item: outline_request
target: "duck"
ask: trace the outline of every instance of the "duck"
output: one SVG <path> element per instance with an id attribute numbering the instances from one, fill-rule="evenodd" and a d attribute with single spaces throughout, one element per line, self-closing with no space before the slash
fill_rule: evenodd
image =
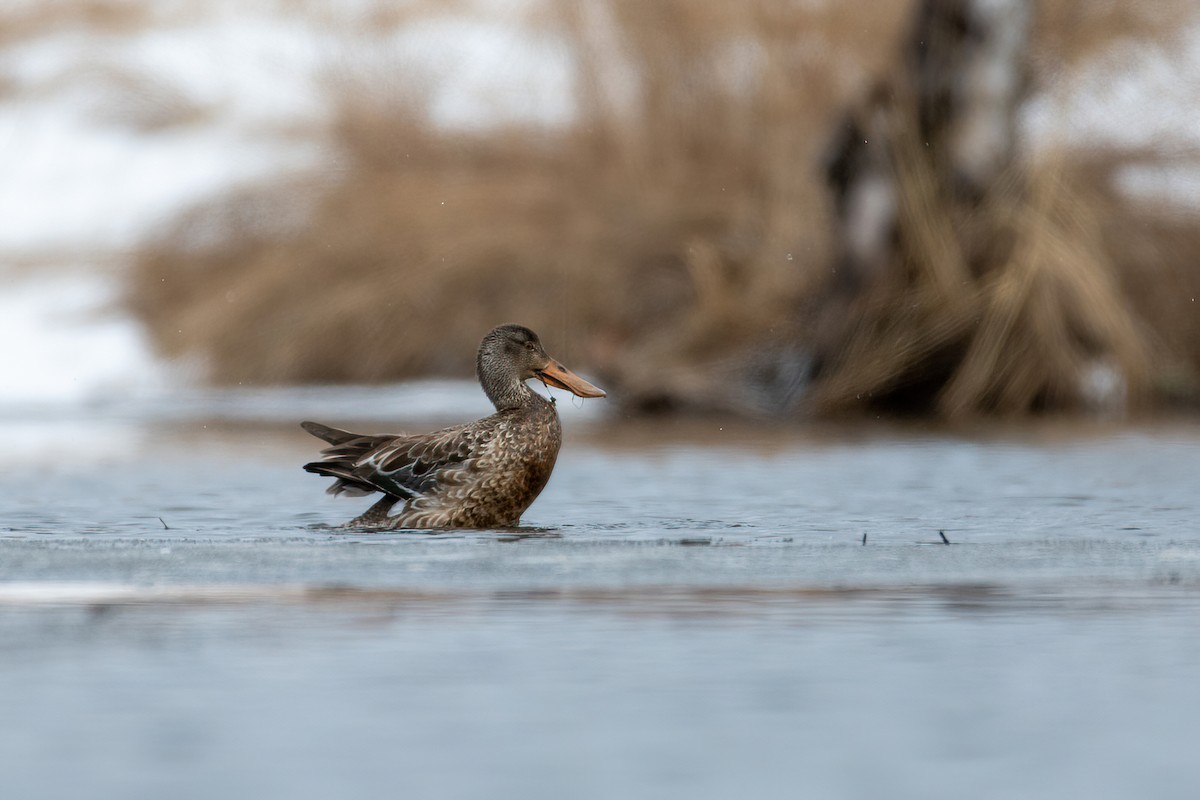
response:
<path id="1" fill-rule="evenodd" d="M 527 382 L 534 379 L 582 398 L 605 398 L 606 393 L 548 356 L 537 334 L 521 324 L 503 324 L 490 331 L 481 341 L 476 360 L 477 379 L 496 412 L 476 421 L 422 434 L 359 434 L 311 421 L 301 422 L 302 429 L 330 445 L 321 452 L 321 459 L 303 465 L 307 472 L 336 479 L 327 493 L 350 496 L 383 495 L 374 505 L 342 527 L 375 530 L 473 528 L 514 528 L 548 482 L 561 446 L 562 429 L 554 401 L 531 389 Z M 391 513 L 398 503 L 404 503 L 399 512 Z"/>

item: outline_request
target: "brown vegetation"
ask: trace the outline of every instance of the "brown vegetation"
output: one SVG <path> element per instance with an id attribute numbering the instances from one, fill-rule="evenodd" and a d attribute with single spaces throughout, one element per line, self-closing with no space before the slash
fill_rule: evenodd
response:
<path id="1" fill-rule="evenodd" d="M 1116 285 L 1116 274 L 1087 198 L 1061 179 L 1061 165 L 1021 155 L 1015 115 L 1027 92 L 1028 19 L 1017 2 L 992 15 L 975 0 L 923 0 L 899 70 L 875 87 L 844 123 L 829 166 L 830 188 L 837 203 L 838 279 L 823 298 L 817 341 L 817 379 L 807 401 L 818 413 L 870 406 L 934 411 L 953 420 L 988 414 L 1017 415 L 1044 410 L 1121 410 L 1142 395 L 1149 369 L 1146 339 Z"/>
<path id="2" fill-rule="evenodd" d="M 910 13 L 909 4 L 808 4 L 609 0 L 593 4 L 552 4 L 537 23 L 549 35 L 562 37 L 577 62 L 577 118 L 567 127 L 439 132 L 428 120 L 418 86 L 369 85 L 346 67 L 330 82 L 336 167 L 317 176 L 254 190 L 195 211 L 139 254 L 129 300 L 166 354 L 202 357 L 217 382 L 382 381 L 430 374 L 467 376 L 479 336 L 497 322 L 520 321 L 538 330 L 560 357 L 598 369 L 646 407 L 692 397 L 697 405 L 795 411 L 754 395 L 755 371 L 780 381 L 780 354 L 802 353 L 812 333 L 812 304 L 825 288 L 831 260 L 830 214 L 818 166 L 837 113 L 894 65 Z M 1043 408 L 1077 379 L 1080 346 L 1113 355 L 1132 381 L 1162 362 L 1186 377 L 1200 367 L 1200 326 L 1169 285 L 1195 284 L 1200 243 L 1187 225 L 1130 205 L 1105 179 L 1126 155 L 1073 152 L 1033 165 L 1027 203 L 997 187 L 985 209 L 1009 233 L 1003 266 L 960 295 L 962 258 L 945 226 L 971 224 L 943 213 L 913 173 L 907 213 L 924 212 L 915 228 L 929 233 L 902 285 L 879 284 L 860 302 L 884 309 L 853 344 L 837 381 L 816 388 L 814 408 L 835 413 L 915 360 L 945 357 L 948 342 L 956 365 L 938 387 L 938 410 L 950 415 Z M 1035 37 L 1037 63 L 1066 71 L 1133 27 L 1123 14 L 1080 1 L 1044 0 Z M 1002 354 L 1026 353 L 1041 377 L 1028 382 Z M 1138 16 L 1139 35 L 1149 36 L 1175 20 Z M 270 224 L 291 209 L 305 212 L 302 225 Z"/>
<path id="3" fill-rule="evenodd" d="M 413 87 L 367 86 L 342 73 L 330 87 L 338 115 L 333 131 L 340 168 L 305 185 L 270 187 L 196 211 L 140 256 L 132 303 L 169 354 L 202 354 L 218 381 L 373 381 L 432 374 L 466 375 L 481 331 L 510 318 L 537 328 L 559 349 L 611 370 L 630 360 L 662 367 L 668 356 L 748 344 L 785 320 L 823 260 L 823 200 L 810 174 L 822 138 L 820 109 L 836 105 L 846 66 L 812 50 L 816 41 L 831 52 L 872 53 L 866 42 L 889 39 L 900 12 L 863 27 L 845 11 L 791 12 L 780 20 L 776 3 L 714 4 L 710 14 L 696 14 L 687 3 L 612 3 L 600 6 L 607 16 L 586 20 L 565 11 L 544 21 L 584 55 L 598 50 L 597 35 L 615 35 L 624 65 L 643 80 L 628 108 L 614 99 L 613 59 L 580 57 L 578 123 L 565 130 L 493 130 L 445 133 L 432 130 Z M 744 40 L 763 73 L 741 85 L 723 85 L 712 53 L 726 42 Z M 263 206 L 291 203 L 298 194 L 312 202 L 302 230 L 259 229 Z M 217 244 L 197 249 L 188 243 L 197 228 Z"/>

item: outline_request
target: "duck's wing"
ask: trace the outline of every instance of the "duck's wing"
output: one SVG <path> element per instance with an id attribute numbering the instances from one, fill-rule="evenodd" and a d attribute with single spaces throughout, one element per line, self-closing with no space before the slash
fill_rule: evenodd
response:
<path id="1" fill-rule="evenodd" d="M 355 434 L 315 423 L 301 423 L 306 430 L 333 445 L 322 452 L 324 459 L 304 465 L 307 471 L 339 479 L 327 490 L 334 494 L 360 495 L 381 492 L 404 500 L 434 492 L 440 484 L 460 482 L 495 435 L 495 425 L 486 419 L 422 435 L 369 435 Z"/>
<path id="2" fill-rule="evenodd" d="M 495 429 L 486 419 L 475 423 L 445 429 L 429 434 L 396 437 L 377 446 L 360 461 L 355 473 L 369 477 L 370 483 L 400 497 L 413 497 L 435 492 L 440 484 L 460 482 L 472 468 L 494 435 Z"/>

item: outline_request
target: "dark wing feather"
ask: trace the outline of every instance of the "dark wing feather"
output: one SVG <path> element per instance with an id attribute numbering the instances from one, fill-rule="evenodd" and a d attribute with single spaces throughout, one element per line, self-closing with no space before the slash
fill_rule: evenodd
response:
<path id="1" fill-rule="evenodd" d="M 427 494 L 432 491 L 455 470 L 469 466 L 469 462 L 480 455 L 482 449 L 490 439 L 494 428 L 481 420 L 475 423 L 454 427 L 423 435 L 396 437 L 390 442 L 374 449 L 362 462 L 360 469 L 371 471 L 371 482 L 378 486 L 387 486 L 392 494 L 402 491 L 415 495 Z"/>
<path id="2" fill-rule="evenodd" d="M 355 435 L 353 438 L 322 451 L 322 460 L 311 462 L 304 465 L 304 469 L 315 474 L 338 478 L 326 491 L 335 495 L 346 493 L 351 496 L 362 496 L 385 490 L 374 485 L 355 472 L 358 462 L 383 442 L 391 441 L 394 437 L 388 436 Z M 397 495 L 404 498 L 410 495 Z"/>
<path id="3" fill-rule="evenodd" d="M 322 451 L 324 459 L 304 465 L 307 471 L 339 479 L 329 489 L 330 493 L 358 495 L 380 492 L 406 500 L 436 490 L 438 483 L 452 476 L 456 470 L 468 466 L 491 438 L 495 428 L 487 418 L 477 422 L 421 435 L 360 435 L 313 423 L 304 423 L 305 430 L 334 445 Z"/>

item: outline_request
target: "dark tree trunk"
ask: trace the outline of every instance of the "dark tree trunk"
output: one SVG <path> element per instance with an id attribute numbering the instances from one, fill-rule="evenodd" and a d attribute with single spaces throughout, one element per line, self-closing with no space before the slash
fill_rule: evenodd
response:
<path id="1" fill-rule="evenodd" d="M 835 215 L 835 275 L 821 303 L 815 330 L 811 407 L 820 414 L 869 405 L 957 416 L 985 413 L 1020 413 L 1092 403 L 1119 405 L 1136 370 L 1138 334 L 1111 280 L 1095 234 L 1071 216 L 1061 184 L 1033 172 L 1020 155 L 1017 115 L 1028 89 L 1025 60 L 1031 11 L 1026 0 L 923 0 L 916 13 L 900 69 L 844 115 L 830 146 L 825 168 Z M 1052 252 L 1066 243 L 1066 257 Z"/>

